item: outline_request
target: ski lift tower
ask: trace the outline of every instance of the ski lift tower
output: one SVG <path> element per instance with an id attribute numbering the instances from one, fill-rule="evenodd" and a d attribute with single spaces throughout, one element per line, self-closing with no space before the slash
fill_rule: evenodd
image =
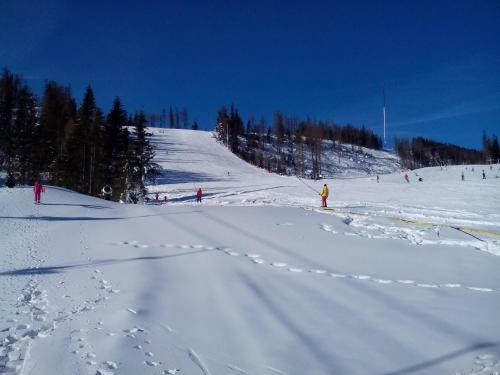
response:
<path id="1" fill-rule="evenodd" d="M 383 143 L 384 149 L 386 146 L 386 100 L 385 89 L 385 85 L 383 88 Z"/>

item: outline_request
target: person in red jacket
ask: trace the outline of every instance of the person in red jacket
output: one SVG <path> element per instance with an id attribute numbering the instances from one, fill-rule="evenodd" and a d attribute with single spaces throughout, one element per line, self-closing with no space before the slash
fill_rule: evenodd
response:
<path id="1" fill-rule="evenodd" d="M 35 204 L 40 204 L 41 197 L 41 193 L 44 191 L 44 187 L 43 186 L 39 180 L 36 180 L 33 187 Z"/>
<path id="2" fill-rule="evenodd" d="M 202 199 L 202 190 L 203 189 L 199 188 L 196 194 L 197 198 L 197 202 L 200 203 L 201 203 Z"/>

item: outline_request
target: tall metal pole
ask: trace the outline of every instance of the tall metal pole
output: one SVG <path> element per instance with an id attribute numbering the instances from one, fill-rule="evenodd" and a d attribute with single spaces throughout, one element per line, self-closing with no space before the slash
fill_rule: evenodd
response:
<path id="1" fill-rule="evenodd" d="M 384 144 L 384 148 L 386 145 L 386 100 L 385 89 L 385 85 L 383 88 L 383 97 L 384 101 L 383 108 L 383 130 Z"/>
<path id="2" fill-rule="evenodd" d="M 229 136 L 228 125 L 228 121 L 226 124 L 226 130 L 227 146 L 229 150 Z"/>

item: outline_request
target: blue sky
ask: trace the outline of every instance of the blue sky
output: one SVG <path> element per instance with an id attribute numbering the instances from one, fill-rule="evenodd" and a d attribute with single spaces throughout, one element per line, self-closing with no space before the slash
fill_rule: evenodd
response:
<path id="1" fill-rule="evenodd" d="M 500 1 L 328 1 L 151 1 L 147 2 L 125 1 L 0 0 L 0 64 L 24 76 L 36 91 L 40 93 L 46 78 L 70 85 L 76 98 L 80 100 L 86 86 L 92 84 L 100 107 L 108 111 L 115 96 L 121 96 L 128 110 L 160 111 L 171 106 L 188 107 L 191 119 L 208 129 L 212 129 L 219 106 L 235 103 L 245 118 L 250 113 L 271 119 L 274 111 L 367 126 L 382 135 L 382 86 L 386 86 L 388 113 L 388 138 L 419 135 L 471 147 L 480 147 L 482 130 L 500 135 Z"/>

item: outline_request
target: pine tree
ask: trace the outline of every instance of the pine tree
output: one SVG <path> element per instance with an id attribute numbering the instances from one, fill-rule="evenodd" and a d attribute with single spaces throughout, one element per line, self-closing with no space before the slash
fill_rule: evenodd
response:
<path id="1" fill-rule="evenodd" d="M 188 112 L 186 108 L 182 108 L 181 113 L 180 111 L 180 116 L 182 124 L 182 128 L 186 129 L 188 128 L 189 120 Z"/>
<path id="2" fill-rule="evenodd" d="M 495 133 L 492 135 L 491 148 L 491 154 L 492 162 L 495 163 L 495 162 L 498 163 L 500 162 L 500 148 L 498 138 Z"/>
<path id="3" fill-rule="evenodd" d="M 175 111 L 175 128 L 179 129 L 180 127 L 180 114 L 178 109 L 176 106 Z"/>
<path id="4" fill-rule="evenodd" d="M 169 110 L 169 127 L 172 128 L 170 129 L 175 128 L 175 122 L 174 113 L 172 107 L 170 107 Z"/>
<path id="5" fill-rule="evenodd" d="M 229 121 L 229 147 L 233 153 L 237 154 L 240 152 L 239 147 L 239 142 L 238 137 L 244 134 L 244 127 L 243 122 L 239 114 L 237 109 L 232 104 L 231 107 Z"/>
<path id="6" fill-rule="evenodd" d="M 90 125 L 89 134 L 89 164 L 88 177 L 86 183 L 88 187 L 87 193 L 91 195 L 95 195 L 99 193 L 107 178 L 108 177 L 99 172 L 102 165 L 103 148 L 102 147 L 102 135 L 105 122 L 103 113 L 100 109 L 96 107 L 93 119 Z"/>
<path id="7" fill-rule="evenodd" d="M 229 118 L 226 107 L 223 107 L 218 111 L 217 115 L 215 131 L 217 139 L 222 142 L 228 146 L 228 142 L 227 140 L 228 136 Z"/>
<path id="8" fill-rule="evenodd" d="M 275 115 L 274 127 L 275 139 L 276 152 L 277 164 L 277 173 L 283 173 L 282 162 L 282 151 L 284 139 L 284 121 L 282 113 L 278 112 Z"/>
<path id="9" fill-rule="evenodd" d="M 99 121 L 97 118 L 100 113 L 97 109 L 93 92 L 90 85 L 86 90 L 82 103 L 78 110 L 76 122 L 72 128 L 70 136 L 67 143 L 66 152 L 64 163 L 64 185 L 70 188 L 78 191 L 87 193 L 92 191 L 92 186 L 90 173 L 93 167 L 94 157 L 96 146 L 92 144 L 97 138 L 95 127 Z"/>
<path id="10" fill-rule="evenodd" d="M 19 76 L 14 75 L 8 70 L 4 68 L 0 82 L 0 160 L 0 166 L 4 168 L 11 183 L 8 185 L 13 185 L 15 182 L 15 150 L 14 127 L 14 123 L 16 107 L 16 99 L 21 79 Z"/>
<path id="11" fill-rule="evenodd" d="M 36 180 L 36 175 L 34 163 L 36 157 L 35 152 L 37 145 L 35 141 L 35 132 L 38 121 L 37 108 L 37 102 L 35 96 L 26 85 L 23 85 L 19 91 L 16 100 L 16 114 L 14 122 L 14 135 L 16 160 L 15 164 L 16 178 L 20 183 L 26 184 Z"/>
<path id="12" fill-rule="evenodd" d="M 165 128 L 166 126 L 166 121 L 167 117 L 165 108 L 163 108 L 161 113 L 160 120 L 160 126 L 161 128 Z"/>
<path id="13" fill-rule="evenodd" d="M 123 201 L 136 203 L 142 201 L 146 195 L 147 191 L 145 186 L 147 181 L 152 181 L 159 175 L 159 166 L 153 162 L 154 156 L 154 151 L 147 138 L 146 127 L 146 115 L 142 111 L 135 115 L 133 120 L 134 126 L 134 132 L 129 149 L 126 168 L 126 180 Z"/>
<path id="14" fill-rule="evenodd" d="M 35 170 L 38 174 L 48 172 L 49 176 L 49 183 L 65 186 L 65 171 L 62 170 L 66 153 L 66 143 L 73 127 L 76 115 L 76 104 L 71 95 L 70 89 L 61 86 L 54 82 L 48 82 L 45 86 L 44 93 L 41 105 L 40 126 L 37 130 L 36 138 L 39 143 L 36 151 Z"/>
<path id="15" fill-rule="evenodd" d="M 103 128 L 102 141 L 102 162 L 101 169 L 103 177 L 103 184 L 110 184 L 113 190 L 113 198 L 117 199 L 123 192 L 125 184 L 125 169 L 129 140 L 127 126 L 128 120 L 126 111 L 125 111 L 118 96 L 113 102 L 113 106 L 107 118 Z"/>

